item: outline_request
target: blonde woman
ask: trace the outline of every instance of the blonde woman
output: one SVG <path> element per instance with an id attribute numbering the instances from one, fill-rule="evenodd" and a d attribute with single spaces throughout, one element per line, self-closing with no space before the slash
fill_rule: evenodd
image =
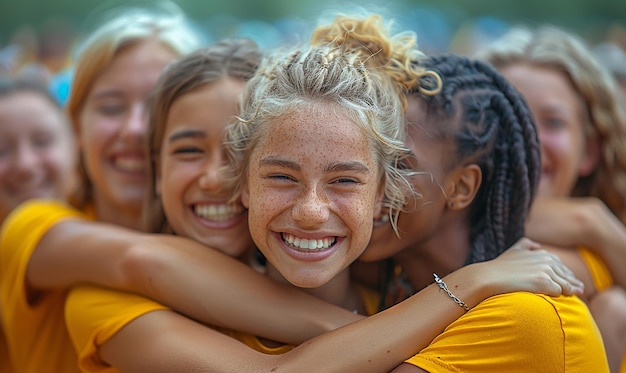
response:
<path id="1" fill-rule="evenodd" d="M 602 333 L 612 371 L 617 373 L 626 349 L 626 273 L 623 269 L 626 257 L 626 183 L 626 117 L 620 103 L 616 83 L 610 73 L 595 59 L 586 45 L 579 37 L 553 27 L 544 27 L 536 30 L 515 29 L 478 55 L 494 65 L 522 94 L 528 102 L 538 126 L 542 155 L 542 173 L 537 201 L 533 206 L 527 227 L 529 236 L 546 246 L 550 245 L 586 284 L 584 296 Z"/>

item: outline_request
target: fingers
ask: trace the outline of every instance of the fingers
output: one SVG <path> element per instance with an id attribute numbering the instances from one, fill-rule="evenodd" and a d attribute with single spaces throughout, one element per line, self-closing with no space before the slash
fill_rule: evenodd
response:
<path id="1" fill-rule="evenodd" d="M 582 295 L 584 291 L 584 283 L 577 278 L 575 276 L 571 269 L 562 262 L 559 257 L 551 253 L 545 252 L 547 259 L 547 264 L 551 267 L 552 271 L 546 271 L 551 280 L 560 286 L 563 295 Z"/>

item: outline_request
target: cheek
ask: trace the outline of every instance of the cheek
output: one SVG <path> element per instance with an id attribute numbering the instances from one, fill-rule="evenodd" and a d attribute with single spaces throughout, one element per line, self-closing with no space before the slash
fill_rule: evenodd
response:
<path id="1" fill-rule="evenodd" d="M 569 134 L 561 132 L 548 132 L 544 131 L 540 139 L 542 152 L 547 157 L 549 157 L 555 161 L 566 162 L 573 160 L 572 155 L 581 151 L 575 149 L 577 148 L 576 139 L 572 138 Z"/>
<path id="2" fill-rule="evenodd" d="M 339 214 L 344 217 L 344 221 L 351 225 L 355 234 L 362 235 L 363 239 L 367 238 L 369 241 L 371 234 L 371 229 L 373 228 L 374 214 L 376 207 L 376 199 L 371 196 L 366 197 L 362 196 L 364 198 L 354 198 L 347 201 L 342 201 L 336 202 Z"/>
<path id="3" fill-rule="evenodd" d="M 43 162 L 48 170 L 62 179 L 70 176 L 73 172 L 76 163 L 75 162 L 76 159 L 73 153 L 74 149 L 66 149 L 58 148 L 56 149 L 52 149 L 42 155 Z"/>
<path id="4" fill-rule="evenodd" d="M 101 146 L 115 136 L 122 126 L 123 120 L 119 117 L 111 118 L 100 115 L 91 111 L 86 111 L 84 115 L 81 118 L 80 139 L 83 146 L 83 151 L 89 152 L 94 145 L 99 145 Z"/>
<path id="5" fill-rule="evenodd" d="M 195 168 L 192 165 L 183 163 L 169 162 L 165 158 L 160 171 L 160 189 L 164 198 L 172 197 L 181 193 L 185 186 L 190 184 L 193 180 Z"/>
<path id="6" fill-rule="evenodd" d="M 280 208 L 282 202 L 289 199 L 283 191 L 279 190 L 264 188 L 253 183 L 252 185 L 248 185 L 248 202 L 250 213 L 256 216 L 270 215 L 273 210 Z"/>

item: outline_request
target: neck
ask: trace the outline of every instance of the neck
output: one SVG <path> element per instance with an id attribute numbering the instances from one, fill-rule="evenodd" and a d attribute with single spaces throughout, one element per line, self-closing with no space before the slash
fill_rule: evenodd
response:
<path id="1" fill-rule="evenodd" d="M 458 220 L 445 222 L 440 225 L 442 229 L 438 231 L 425 242 L 421 242 L 413 246 L 402 251 L 394 256 L 394 261 L 402 265 L 404 271 L 414 289 L 419 291 L 433 282 L 433 273 L 437 273 L 441 277 L 442 277 L 462 267 L 470 251 L 470 239 L 469 224 L 459 218 Z"/>
<path id="2" fill-rule="evenodd" d="M 364 306 L 360 296 L 354 287 L 351 280 L 349 267 L 335 276 L 332 280 L 320 287 L 316 288 L 298 288 L 324 301 L 349 310 L 355 310 L 362 314 L 365 312 Z M 268 262 L 267 265 L 267 275 L 274 280 L 285 283 L 290 284 L 282 275 L 279 271 Z"/>

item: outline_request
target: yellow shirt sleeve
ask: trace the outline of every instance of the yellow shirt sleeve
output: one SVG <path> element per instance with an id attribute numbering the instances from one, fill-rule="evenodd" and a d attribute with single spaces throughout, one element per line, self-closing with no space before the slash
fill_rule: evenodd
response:
<path id="1" fill-rule="evenodd" d="M 431 372 L 593 372 L 608 372 L 608 366 L 601 336 L 587 308 L 581 300 L 576 297 L 562 297 L 552 298 L 548 296 L 519 292 L 492 297 L 482 302 L 453 323 L 427 347 L 405 362 Z"/>
<path id="2" fill-rule="evenodd" d="M 612 286 L 615 283 L 608 268 L 604 262 L 597 254 L 586 248 L 579 248 L 578 252 L 589 271 L 592 277 L 596 290 L 599 292 Z"/>
<path id="3" fill-rule="evenodd" d="M 41 200 L 31 200 L 15 208 L 5 220 L 0 231 L 0 300 L 2 304 L 1 317 L 7 346 L 13 368 L 17 372 L 25 373 L 32 372 L 77 372 L 76 357 L 67 334 L 63 314 L 66 291 L 49 291 L 35 302 L 29 302 L 26 284 L 26 270 L 32 254 L 43 235 L 53 226 L 64 219 L 73 219 L 85 217 L 80 211 L 57 201 Z"/>
<path id="4" fill-rule="evenodd" d="M 78 354 L 78 364 L 83 372 L 117 372 L 117 370 L 111 367 L 99 358 L 98 349 L 121 329 L 135 319 L 150 312 L 160 310 L 166 310 L 170 308 L 138 295 L 95 286 L 88 286 L 84 285 L 73 289 L 68 296 L 65 309 L 65 316 L 68 329 L 74 347 Z"/>

